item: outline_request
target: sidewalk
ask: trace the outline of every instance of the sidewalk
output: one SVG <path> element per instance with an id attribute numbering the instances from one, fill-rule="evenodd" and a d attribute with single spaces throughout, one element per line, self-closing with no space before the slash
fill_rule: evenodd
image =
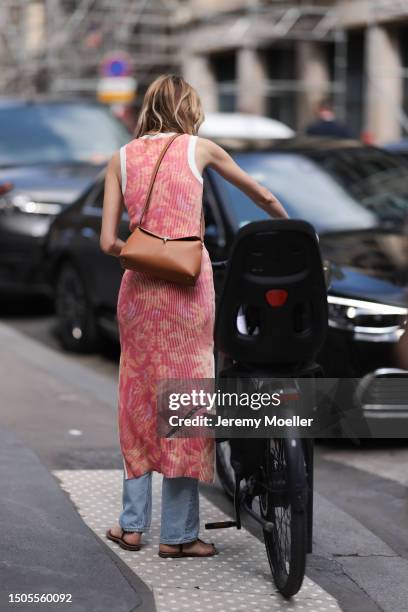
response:
<path id="1" fill-rule="evenodd" d="M 67 609 L 82 612 L 154 612 L 181 612 L 185 610 L 220 612 L 240 612 L 250 607 L 257 611 L 290 610 L 365 612 L 405 612 L 408 589 L 405 579 L 408 563 L 367 528 L 320 495 L 316 495 L 314 554 L 310 557 L 304 587 L 290 603 L 282 599 L 272 583 L 263 543 L 249 525 L 241 530 L 229 529 L 201 533 L 202 537 L 216 541 L 220 554 L 212 559 L 162 560 L 157 556 L 160 507 L 160 475 L 154 475 L 153 531 L 145 538 L 146 546 L 136 554 L 124 551 L 104 538 L 105 529 L 116 521 L 120 509 L 122 471 L 116 436 L 116 382 L 75 361 L 73 357 L 55 351 L 0 323 L 0 466 L 1 496 L 0 513 L 2 559 L 0 563 L 0 612 L 13 609 L 8 603 L 8 593 L 73 593 L 73 602 Z M 232 510 L 222 493 L 214 488 L 201 487 L 201 522 L 223 520 Z M 57 604 L 27 606 L 14 606 L 37 610 L 50 609 Z M 81 435 L 71 437 L 70 428 L 81 430 Z"/>
<path id="2" fill-rule="evenodd" d="M 158 554 L 161 506 L 160 502 L 161 484 L 161 475 L 153 474 L 153 498 L 152 529 L 144 538 L 144 547 L 138 552 L 124 551 L 113 543 L 109 544 L 114 552 L 152 589 L 158 612 L 244 612 L 250 608 L 258 612 L 309 610 L 313 612 L 339 612 L 341 609 L 333 597 L 309 578 L 305 578 L 301 591 L 290 601 L 284 600 L 277 591 L 272 581 L 264 544 L 247 530 L 224 529 L 201 533 L 206 540 L 215 542 L 220 555 L 205 559 L 159 559 Z M 55 473 L 87 524 L 103 540 L 106 526 L 115 521 L 119 510 L 120 495 L 123 473 L 119 470 L 74 471 L 62 470 Z M 230 518 L 201 495 L 200 504 L 201 523 Z"/>
<path id="3" fill-rule="evenodd" d="M 72 605 L 64 604 L 73 612 L 87 612 L 94 610 L 101 612 L 128 612 L 139 607 L 142 611 L 154 610 L 151 599 L 144 586 L 115 556 L 109 554 L 109 549 L 102 544 L 86 526 L 80 518 L 71 502 L 58 486 L 57 482 L 32 452 L 20 444 L 12 434 L 0 428 L 0 472 L 1 492 L 0 515 L 1 537 L 0 588 L 0 608 L 2 612 L 15 607 L 39 610 L 49 610 L 57 604 L 31 604 L 12 605 L 8 603 L 10 593 L 57 593 L 72 594 Z"/>

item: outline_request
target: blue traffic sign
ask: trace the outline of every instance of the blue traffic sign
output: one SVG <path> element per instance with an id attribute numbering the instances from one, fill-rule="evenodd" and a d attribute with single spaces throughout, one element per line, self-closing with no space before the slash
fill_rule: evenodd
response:
<path id="1" fill-rule="evenodd" d="M 112 55 L 104 59 L 102 65 L 102 72 L 103 76 L 110 77 L 121 77 L 130 75 L 131 71 L 131 65 L 129 59 L 123 54 L 112 54 Z"/>

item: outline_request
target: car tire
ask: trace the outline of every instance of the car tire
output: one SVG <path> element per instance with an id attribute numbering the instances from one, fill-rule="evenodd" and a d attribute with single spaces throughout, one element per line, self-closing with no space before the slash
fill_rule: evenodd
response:
<path id="1" fill-rule="evenodd" d="M 85 285 L 77 268 L 70 262 L 65 262 L 59 267 L 55 288 L 55 307 L 57 318 L 57 334 L 62 345 L 67 351 L 79 353 L 87 353 L 96 351 L 99 347 L 100 341 L 100 336 L 96 321 L 94 309 L 87 293 Z"/>

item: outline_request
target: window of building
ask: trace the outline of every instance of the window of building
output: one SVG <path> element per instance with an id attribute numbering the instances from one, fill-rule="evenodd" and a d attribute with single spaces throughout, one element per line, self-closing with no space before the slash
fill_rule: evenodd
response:
<path id="1" fill-rule="evenodd" d="M 293 128 L 296 128 L 296 93 L 291 86 L 294 82 L 296 77 L 295 46 L 290 42 L 286 44 L 275 45 L 264 50 L 263 54 L 263 58 L 266 76 L 268 82 L 265 106 L 266 114 L 271 117 L 281 121 Z"/>
<path id="2" fill-rule="evenodd" d="M 236 86 L 237 72 L 236 51 L 215 54 L 210 57 L 210 64 L 217 84 L 218 100 L 218 110 L 222 112 L 232 112 L 236 110 Z"/>
<path id="3" fill-rule="evenodd" d="M 365 34 L 363 30 L 353 30 L 348 33 L 347 46 L 347 76 L 346 99 L 346 118 L 347 126 L 354 135 L 359 136 L 363 130 L 364 86 L 365 56 Z"/>

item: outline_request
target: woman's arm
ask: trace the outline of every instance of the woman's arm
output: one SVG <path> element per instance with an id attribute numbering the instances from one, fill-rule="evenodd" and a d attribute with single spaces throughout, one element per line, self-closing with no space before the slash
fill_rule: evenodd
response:
<path id="1" fill-rule="evenodd" d="M 199 138 L 197 150 L 197 165 L 201 171 L 207 166 L 211 166 L 222 176 L 242 191 L 256 204 L 273 217 L 288 218 L 288 215 L 279 200 L 265 187 L 261 185 L 245 172 L 239 166 L 225 150 L 218 145 L 207 139 Z"/>
<path id="2" fill-rule="evenodd" d="M 124 208 L 123 199 L 120 181 L 120 156 L 117 152 L 111 159 L 108 165 L 105 178 L 102 224 L 100 239 L 100 247 L 106 253 L 118 257 L 123 246 L 124 242 L 118 238 L 118 231 L 119 225 Z"/>

